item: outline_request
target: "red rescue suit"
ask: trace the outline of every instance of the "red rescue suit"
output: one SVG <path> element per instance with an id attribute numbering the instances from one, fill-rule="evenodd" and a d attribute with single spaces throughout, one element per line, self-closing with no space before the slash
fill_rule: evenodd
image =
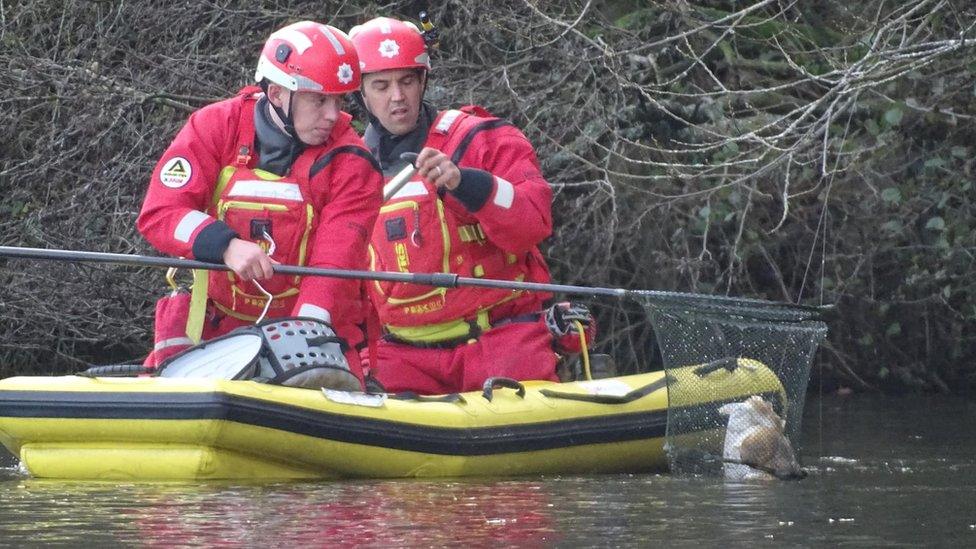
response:
<path id="1" fill-rule="evenodd" d="M 467 167 L 481 170 L 479 197 L 461 200 L 454 191 L 442 191 L 415 177 L 381 207 L 370 241 L 371 270 L 456 273 L 462 276 L 547 283 L 551 276 L 537 245 L 551 233 L 551 188 L 542 176 L 533 147 L 518 129 L 497 118 L 452 110 L 439 113 L 432 123 L 424 146 L 443 151 L 462 169 L 462 188 Z M 373 373 L 388 391 L 438 393 L 479 389 L 486 378 L 494 376 L 557 380 L 551 334 L 537 318 L 547 294 L 478 288 L 434 288 L 400 283 L 372 282 L 368 284 L 370 296 L 386 335 L 378 342 Z"/>
<path id="2" fill-rule="evenodd" d="M 136 226 L 147 240 L 165 254 L 219 263 L 230 239 L 235 237 L 259 243 L 273 259 L 283 264 L 330 268 L 364 269 L 368 235 L 380 203 L 381 173 L 358 135 L 352 130 L 349 114 L 342 113 L 325 145 L 302 149 L 284 176 L 256 168 L 259 160 L 255 146 L 255 104 L 262 94 L 252 86 L 236 97 L 204 107 L 193 114 L 157 164 Z M 361 342 L 362 304 L 358 297 L 358 282 L 330 278 L 277 275 L 259 283 L 273 297 L 266 317 L 307 316 L 329 319 L 337 333 L 353 347 Z M 242 281 L 231 272 L 211 271 L 207 281 L 208 311 L 202 339 L 209 339 L 255 321 L 267 304 L 267 297 L 253 282 Z M 357 355 L 350 349 L 350 365 L 359 376 Z"/>

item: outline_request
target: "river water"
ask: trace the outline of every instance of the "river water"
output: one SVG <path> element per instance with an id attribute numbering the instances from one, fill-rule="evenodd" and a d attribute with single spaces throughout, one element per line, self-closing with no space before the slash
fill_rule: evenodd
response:
<path id="1" fill-rule="evenodd" d="M 810 475 L 803 481 L 730 483 L 716 478 L 680 478 L 664 475 L 557 476 L 509 479 L 306 482 L 264 484 L 220 483 L 119 484 L 46 481 L 27 478 L 10 456 L 0 456 L 0 545 L 46 544 L 133 544 L 147 546 L 201 545 L 398 546 L 644 546 L 663 541 L 671 546 L 714 545 L 869 546 L 976 545 L 976 403 L 947 397 L 882 397 L 858 395 L 807 399 L 801 456 Z"/>

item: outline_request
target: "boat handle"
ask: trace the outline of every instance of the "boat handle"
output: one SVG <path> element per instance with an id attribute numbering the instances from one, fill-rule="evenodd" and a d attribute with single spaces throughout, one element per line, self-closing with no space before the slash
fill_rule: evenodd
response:
<path id="1" fill-rule="evenodd" d="M 505 377 L 489 377 L 484 383 L 482 396 L 491 403 L 493 396 L 493 390 L 496 388 L 506 388 L 515 389 L 517 396 L 524 399 L 525 395 L 525 388 L 520 382 L 514 379 Z"/>
<path id="2" fill-rule="evenodd" d="M 738 361 L 737 357 L 724 357 L 719 359 L 703 364 L 696 368 L 692 371 L 700 377 L 704 377 L 712 373 L 721 369 L 724 369 L 731 373 L 738 367 Z"/>

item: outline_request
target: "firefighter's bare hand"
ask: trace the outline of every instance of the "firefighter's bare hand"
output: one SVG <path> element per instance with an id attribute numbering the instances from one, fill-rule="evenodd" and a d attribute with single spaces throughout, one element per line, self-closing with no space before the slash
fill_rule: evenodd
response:
<path id="1" fill-rule="evenodd" d="M 234 237 L 230 242 L 223 256 L 224 262 L 236 275 L 245 280 L 264 280 L 269 278 L 274 274 L 273 265 L 277 262 L 270 258 L 258 244 Z"/>
<path id="2" fill-rule="evenodd" d="M 460 182 L 461 178 L 461 174 L 459 168 L 451 161 L 449 157 L 439 150 L 428 147 L 424 147 L 419 154 L 416 163 L 420 177 L 436 186 L 450 190 L 456 189 Z"/>

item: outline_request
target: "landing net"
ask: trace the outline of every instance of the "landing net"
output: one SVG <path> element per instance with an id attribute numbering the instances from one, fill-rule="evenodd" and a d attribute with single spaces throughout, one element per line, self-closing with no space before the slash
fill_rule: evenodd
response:
<path id="1" fill-rule="evenodd" d="M 806 392 L 812 360 L 827 331 L 816 310 L 757 300 L 682 296 L 673 298 L 649 294 L 637 296 L 651 320 L 668 380 L 669 409 L 666 444 L 671 470 L 675 474 L 724 474 L 739 479 L 771 473 L 789 475 L 800 467 L 788 463 L 797 447 Z"/>

